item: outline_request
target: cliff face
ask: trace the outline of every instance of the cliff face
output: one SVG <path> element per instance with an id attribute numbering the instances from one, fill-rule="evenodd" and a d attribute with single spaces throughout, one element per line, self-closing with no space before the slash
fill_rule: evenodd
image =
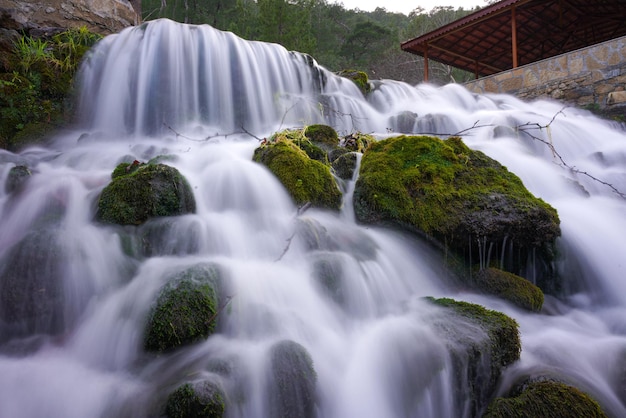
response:
<path id="1" fill-rule="evenodd" d="M 0 0 L 0 27 L 29 33 L 36 36 L 76 27 L 86 26 L 90 31 L 105 35 L 117 32 L 128 26 L 137 24 L 140 19 L 140 11 L 135 11 L 130 1 L 126 0 L 47 0 L 43 1 L 27 0 Z"/>

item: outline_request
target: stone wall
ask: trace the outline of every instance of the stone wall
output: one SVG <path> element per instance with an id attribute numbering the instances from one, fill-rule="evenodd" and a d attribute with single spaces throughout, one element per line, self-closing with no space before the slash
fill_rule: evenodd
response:
<path id="1" fill-rule="evenodd" d="M 504 93 L 511 94 L 523 99 L 550 98 L 566 102 L 580 107 L 607 110 L 623 110 L 626 106 L 626 36 L 606 42 L 503 72 L 466 83 L 465 85 L 469 90 L 479 93 Z"/>

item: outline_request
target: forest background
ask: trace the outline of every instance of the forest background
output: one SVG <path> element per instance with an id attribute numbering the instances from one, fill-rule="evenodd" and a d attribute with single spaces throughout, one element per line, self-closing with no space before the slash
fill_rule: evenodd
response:
<path id="1" fill-rule="evenodd" d="M 401 51 L 400 44 L 404 41 L 414 38 L 473 12 L 478 9 L 455 8 L 451 6 L 438 6 L 427 12 L 420 6 L 407 15 L 391 12 L 379 7 L 370 12 L 357 9 L 346 9 L 342 4 L 330 3 L 325 0 L 142 0 L 142 16 L 144 20 L 167 18 L 180 22 L 192 24 L 208 24 L 220 30 L 230 31 L 247 40 L 256 40 L 281 44 L 287 49 L 309 54 L 321 65 L 332 71 L 339 71 L 347 69 L 365 71 L 371 79 L 393 79 L 415 84 L 423 80 L 424 61 L 421 57 Z M 445 65 L 430 61 L 429 66 L 429 81 L 438 84 L 467 81 L 473 78 L 473 74 Z"/>

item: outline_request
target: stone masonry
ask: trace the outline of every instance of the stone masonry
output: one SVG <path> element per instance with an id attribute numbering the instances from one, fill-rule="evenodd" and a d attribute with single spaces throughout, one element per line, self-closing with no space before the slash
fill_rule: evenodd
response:
<path id="1" fill-rule="evenodd" d="M 530 64 L 469 82 L 464 85 L 475 93 L 505 93 L 514 95 L 522 99 L 549 98 L 565 102 L 579 107 L 600 109 L 608 111 L 626 109 L 626 36 Z"/>

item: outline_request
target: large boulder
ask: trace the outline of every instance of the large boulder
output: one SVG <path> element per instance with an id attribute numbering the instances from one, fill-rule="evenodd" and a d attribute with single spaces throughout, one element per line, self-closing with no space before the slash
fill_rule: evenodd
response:
<path id="1" fill-rule="evenodd" d="M 128 0 L 48 0 L 44 2 L 31 0 L 0 0 L 0 27 L 16 30 L 25 33 L 36 35 L 48 34 L 62 31 L 69 28 L 87 27 L 90 31 L 105 35 L 118 32 L 127 27 L 137 24 L 140 20 L 140 10 L 136 11 Z"/>
<path id="2" fill-rule="evenodd" d="M 123 163 L 117 166 L 112 175 L 112 182 L 104 188 L 99 198 L 98 204 L 97 219 L 105 223 L 124 225 L 139 225 L 151 218 L 155 217 L 180 215 L 195 212 L 196 207 L 194 195 L 189 184 L 176 168 L 163 164 L 144 164 L 136 161 L 131 164 Z"/>
<path id="3" fill-rule="evenodd" d="M 342 200 L 342 194 L 331 172 L 329 165 L 312 158 L 297 143 L 309 141 L 306 137 L 300 138 L 293 138 L 285 134 L 275 135 L 272 139 L 255 150 L 253 158 L 256 162 L 263 164 L 278 178 L 297 205 L 301 206 L 308 203 L 315 207 L 336 210 L 340 208 Z"/>
<path id="4" fill-rule="evenodd" d="M 197 265 L 183 271 L 170 278 L 160 291 L 157 299 L 150 312 L 144 337 L 144 347 L 147 351 L 160 352 L 170 350 L 206 339 L 214 332 L 217 320 L 219 297 L 220 271 L 215 265 Z"/>
<path id="5" fill-rule="evenodd" d="M 513 390 L 510 396 L 497 398 L 492 401 L 482 418 L 572 418 L 576 417 L 595 418 L 606 418 L 606 414 L 602 410 L 598 403 L 587 394 L 572 386 L 560 382 L 548 380 L 538 380 L 524 383 Z"/>
<path id="6" fill-rule="evenodd" d="M 458 136 L 444 140 L 428 136 L 398 136 L 371 144 L 364 154 L 354 194 L 355 213 L 359 222 L 369 224 L 393 224 L 418 232 L 433 242 L 465 259 L 467 263 L 487 267 L 496 255 L 503 260 L 505 270 L 518 273 L 525 267 L 530 255 L 534 255 L 546 266 L 547 274 L 552 274 L 550 264 L 554 256 L 554 242 L 560 234 L 559 220 L 556 210 L 542 200 L 535 197 L 525 188 L 520 179 L 496 161 L 479 151 L 470 150 Z"/>
<path id="7" fill-rule="evenodd" d="M 469 400 L 470 405 L 466 406 L 456 405 L 461 409 L 469 408 L 471 412 L 470 416 L 478 416 L 479 412 L 484 410 L 491 398 L 503 369 L 520 359 L 521 343 L 517 322 L 503 313 L 487 309 L 479 305 L 446 298 L 429 299 L 432 303 L 445 309 L 444 314 L 435 318 L 435 329 L 447 343 L 450 353 L 455 380 L 453 389 L 456 394 L 455 398 L 462 401 Z"/>

